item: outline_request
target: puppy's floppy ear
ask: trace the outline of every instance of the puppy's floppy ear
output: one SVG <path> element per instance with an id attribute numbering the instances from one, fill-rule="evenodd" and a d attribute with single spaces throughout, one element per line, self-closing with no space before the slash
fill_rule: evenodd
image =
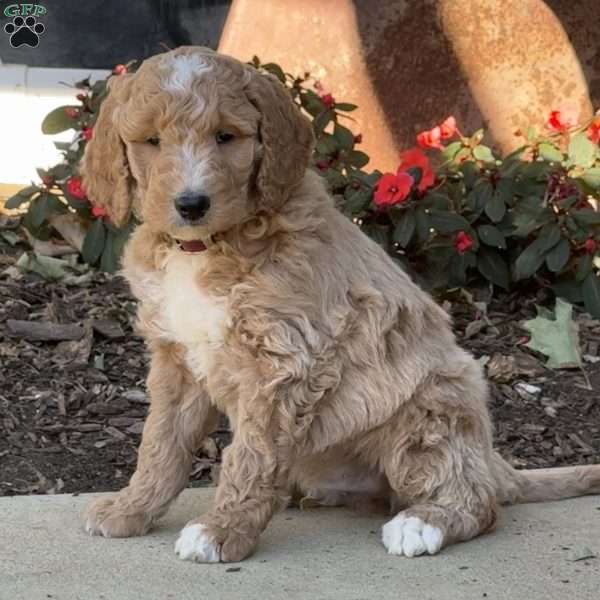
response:
<path id="1" fill-rule="evenodd" d="M 124 74 L 112 77 L 109 81 L 109 93 L 101 105 L 99 114 L 95 124 L 93 137 L 87 144 L 82 162 L 81 173 L 87 195 L 93 203 L 105 208 L 113 223 L 118 226 L 128 223 L 131 210 L 133 193 L 133 180 L 129 167 L 124 143 L 119 134 L 117 124 L 118 108 L 128 99 L 133 75 Z"/>
<path id="2" fill-rule="evenodd" d="M 261 114 L 259 130 L 263 148 L 263 154 L 258 170 L 256 184 L 264 207 L 268 210 L 275 210 L 287 200 L 292 186 L 301 180 L 309 163 L 314 145 L 314 136 L 311 124 L 294 103 L 289 93 L 283 84 L 272 75 L 264 75 L 253 69 L 246 91 L 249 99 L 257 108 Z"/>

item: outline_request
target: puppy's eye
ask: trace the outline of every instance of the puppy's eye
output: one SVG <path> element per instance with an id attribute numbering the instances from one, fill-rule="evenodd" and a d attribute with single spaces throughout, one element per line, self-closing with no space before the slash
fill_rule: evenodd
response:
<path id="1" fill-rule="evenodd" d="M 151 145 L 154 146 L 158 147 L 160 144 L 160 138 L 157 136 L 146 139 L 146 142 Z"/>
<path id="2" fill-rule="evenodd" d="M 231 133 L 223 131 L 218 131 L 215 136 L 215 137 L 217 144 L 224 144 L 231 141 L 236 137 Z"/>

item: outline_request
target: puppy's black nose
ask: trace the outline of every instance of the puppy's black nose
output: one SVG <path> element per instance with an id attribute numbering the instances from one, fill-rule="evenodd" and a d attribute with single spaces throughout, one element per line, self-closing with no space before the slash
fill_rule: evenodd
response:
<path id="1" fill-rule="evenodd" d="M 204 217 L 210 206 L 210 200 L 208 196 L 204 195 L 188 194 L 187 193 L 179 196 L 175 199 L 175 207 L 179 214 L 185 219 L 189 221 L 194 221 Z"/>

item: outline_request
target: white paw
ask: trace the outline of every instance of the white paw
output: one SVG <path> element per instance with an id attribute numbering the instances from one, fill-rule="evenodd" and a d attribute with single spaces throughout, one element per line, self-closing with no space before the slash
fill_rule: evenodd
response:
<path id="1" fill-rule="evenodd" d="M 84 529 L 90 536 L 99 535 L 106 536 L 104 537 L 109 537 L 102 529 L 102 527 L 98 525 L 94 519 L 90 517 L 86 521 L 84 525 Z"/>
<path id="2" fill-rule="evenodd" d="M 428 524 L 417 517 L 406 517 L 402 512 L 382 527 L 382 541 L 389 554 L 410 557 L 417 556 L 425 553 L 436 554 L 441 548 L 443 541 L 443 533 L 439 528 Z"/>
<path id="3" fill-rule="evenodd" d="M 204 532 L 206 528 L 201 524 L 193 524 L 184 527 L 175 545 L 175 552 L 180 559 L 206 563 L 215 563 L 220 561 L 220 550 L 217 544 Z"/>

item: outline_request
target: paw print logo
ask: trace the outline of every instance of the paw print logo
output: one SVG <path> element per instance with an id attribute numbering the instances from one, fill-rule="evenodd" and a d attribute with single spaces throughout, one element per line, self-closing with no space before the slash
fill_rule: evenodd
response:
<path id="1" fill-rule="evenodd" d="M 23 45 L 29 46 L 33 48 L 37 47 L 39 43 L 39 36 L 43 34 L 45 30 L 44 24 L 37 22 L 36 17 L 30 16 L 24 18 L 20 16 L 16 16 L 11 23 L 7 23 L 4 27 L 4 31 L 11 36 L 9 41 L 13 48 L 17 48 Z"/>

